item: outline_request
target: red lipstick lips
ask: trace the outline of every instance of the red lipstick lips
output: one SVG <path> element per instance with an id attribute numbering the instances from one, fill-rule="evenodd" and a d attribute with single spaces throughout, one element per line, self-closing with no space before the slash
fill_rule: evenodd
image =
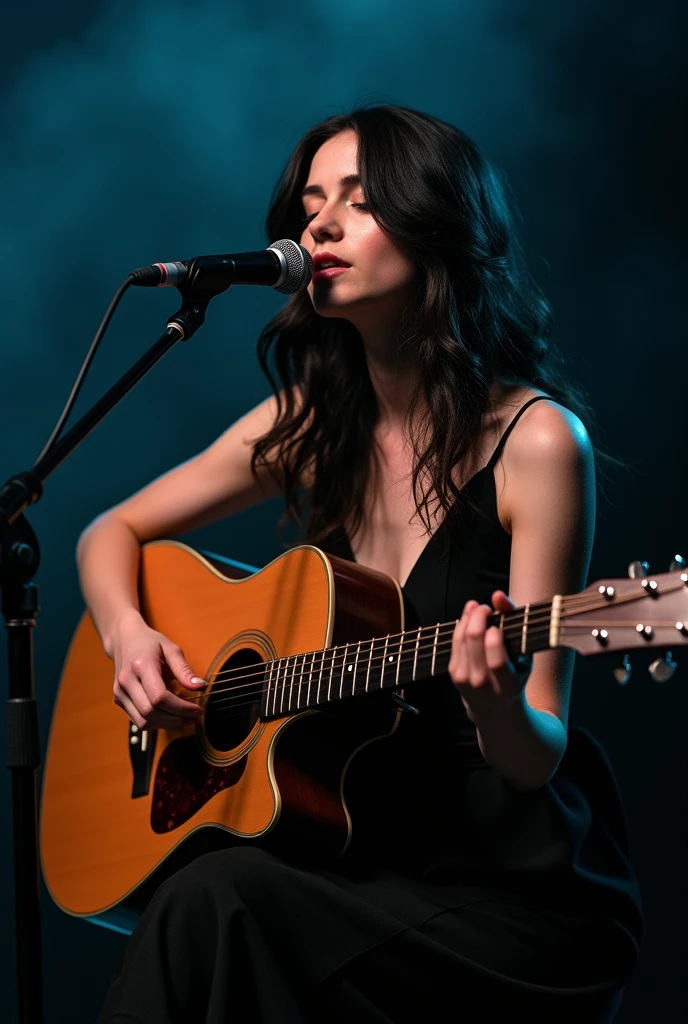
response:
<path id="1" fill-rule="evenodd" d="M 314 269 L 312 277 L 312 281 L 328 279 L 337 276 L 352 266 L 332 253 L 326 252 L 321 252 L 313 255 L 313 265 Z"/>

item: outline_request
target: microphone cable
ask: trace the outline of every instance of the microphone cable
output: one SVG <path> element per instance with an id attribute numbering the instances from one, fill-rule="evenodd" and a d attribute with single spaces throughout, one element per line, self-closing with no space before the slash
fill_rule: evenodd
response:
<path id="1" fill-rule="evenodd" d="M 77 398 L 99 345 L 122 298 L 127 290 L 134 282 L 133 274 L 129 274 L 116 291 L 92 341 L 67 401 L 54 428 L 43 449 L 36 460 L 35 465 L 43 459 L 54 446 L 60 435 Z"/>

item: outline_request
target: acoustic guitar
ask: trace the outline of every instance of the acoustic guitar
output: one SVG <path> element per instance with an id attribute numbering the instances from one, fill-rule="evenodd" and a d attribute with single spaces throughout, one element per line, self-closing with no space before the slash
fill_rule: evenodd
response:
<path id="1" fill-rule="evenodd" d="M 193 695 L 205 712 L 180 731 L 138 730 L 112 700 L 113 668 L 88 613 L 81 620 L 68 651 L 53 717 L 44 774 L 41 819 L 42 870 L 52 897 L 65 912 L 102 922 L 136 916 L 161 880 L 200 852 L 243 841 L 278 848 L 296 843 L 321 857 L 336 857 L 349 846 L 352 824 L 342 788 L 349 764 L 361 748 L 393 734 L 405 704 L 403 686 L 447 672 L 454 621 L 404 631 L 404 605 L 398 583 L 388 576 L 305 545 L 294 548 L 246 578 L 215 556 L 205 556 L 178 542 L 160 541 L 143 546 L 140 581 L 141 612 L 149 625 L 180 644 L 189 663 L 208 680 L 208 687 Z M 491 617 L 503 630 L 512 657 L 564 645 L 584 655 L 642 647 L 669 647 L 688 642 L 688 572 L 680 570 L 652 577 L 600 581 L 579 592 Z"/>

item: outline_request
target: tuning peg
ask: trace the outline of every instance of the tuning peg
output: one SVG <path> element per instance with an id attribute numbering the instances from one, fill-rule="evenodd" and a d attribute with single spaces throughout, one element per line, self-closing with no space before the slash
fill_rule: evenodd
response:
<path id="1" fill-rule="evenodd" d="M 633 579 L 646 577 L 649 572 L 649 564 L 644 561 L 632 561 L 628 567 L 628 576 Z"/>
<path id="2" fill-rule="evenodd" d="M 648 670 L 653 680 L 658 683 L 663 683 L 671 679 L 677 669 L 677 664 L 672 659 L 672 652 L 667 650 L 665 658 L 656 660 L 650 665 Z"/>
<path id="3" fill-rule="evenodd" d="M 669 571 L 681 571 L 685 570 L 688 566 L 685 560 L 680 554 L 676 554 L 672 560 Z"/>
<path id="4" fill-rule="evenodd" d="M 613 674 L 615 679 L 619 685 L 627 686 L 632 674 L 632 668 L 630 658 L 628 654 L 625 654 L 620 665 L 613 669 Z"/>

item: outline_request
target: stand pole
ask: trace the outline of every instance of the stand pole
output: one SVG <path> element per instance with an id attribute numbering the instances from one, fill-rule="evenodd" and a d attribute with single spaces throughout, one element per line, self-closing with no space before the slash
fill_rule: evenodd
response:
<path id="1" fill-rule="evenodd" d="M 42 961 L 40 919 L 40 884 L 37 839 L 37 812 L 36 771 L 40 763 L 37 704 L 34 693 L 33 660 L 33 629 L 38 608 L 38 588 L 33 582 L 3 587 L 3 613 L 6 619 L 8 640 L 9 696 L 7 707 L 7 765 L 12 774 L 17 986 L 19 1024 L 42 1024 Z"/>

